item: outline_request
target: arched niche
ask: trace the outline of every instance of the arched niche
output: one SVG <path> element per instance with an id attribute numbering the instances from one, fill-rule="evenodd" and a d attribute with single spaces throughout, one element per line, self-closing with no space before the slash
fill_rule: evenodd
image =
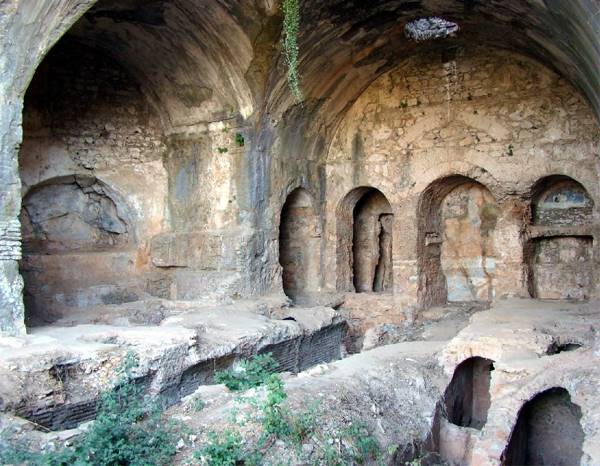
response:
<path id="1" fill-rule="evenodd" d="M 125 203 L 117 193 L 103 182 L 95 177 L 86 175 L 71 175 L 48 180 L 33 187 L 24 197 L 22 203 L 21 220 L 23 232 L 23 248 L 25 253 L 52 254 L 76 252 L 101 251 L 125 247 L 133 241 L 134 236 Z"/>
<path id="2" fill-rule="evenodd" d="M 594 204 L 585 187 L 572 178 L 561 175 L 552 175 L 539 180 L 532 189 L 532 223 L 536 225 L 559 226 L 585 225 L 590 223 Z"/>
<path id="3" fill-rule="evenodd" d="M 337 220 L 337 286 L 339 290 L 362 292 L 391 292 L 393 287 L 392 253 L 393 213 L 390 203 L 382 192 L 373 187 L 361 187 L 353 190 L 345 196 L 338 209 Z"/>
<path id="4" fill-rule="evenodd" d="M 291 298 L 297 298 L 319 290 L 320 272 L 320 230 L 318 218 L 313 207 L 312 197 L 309 192 L 302 188 L 297 188 L 288 195 L 281 212 L 279 243 L 279 260 L 282 267 L 282 279 L 284 292 Z"/>
<path id="5" fill-rule="evenodd" d="M 488 411 L 491 402 L 490 391 L 491 374 L 494 369 L 493 361 L 482 357 L 472 357 L 460 363 L 456 368 L 450 383 L 445 391 L 444 400 L 448 420 L 452 423 L 459 426 L 480 429 L 486 424 Z"/>
<path id="6" fill-rule="evenodd" d="M 417 249 L 419 272 L 419 300 L 421 304 L 427 306 L 444 304 L 448 302 L 491 301 L 494 295 L 494 284 L 496 260 L 496 253 L 494 249 L 494 237 L 499 209 L 493 196 L 485 186 L 475 180 L 459 175 L 439 179 L 429 185 L 423 193 L 418 206 L 418 242 Z"/>
<path id="7" fill-rule="evenodd" d="M 118 277 L 123 260 L 116 260 L 111 253 L 131 250 L 135 243 L 135 235 L 125 202 L 115 191 L 96 177 L 84 175 L 72 175 L 50 179 L 31 188 L 23 198 L 20 218 L 23 232 L 23 257 L 20 267 L 25 282 L 24 295 L 27 325 L 39 325 L 50 322 L 55 318 L 54 312 L 63 307 L 82 307 L 94 300 L 90 297 L 98 291 L 91 291 L 100 281 L 99 277 L 104 271 Z M 102 297 L 114 302 L 135 300 L 138 296 L 118 296 L 113 288 Z"/>
<path id="8" fill-rule="evenodd" d="M 163 229 L 168 181 L 163 159 L 165 155 L 163 112 L 158 110 L 149 81 L 144 79 L 144 73 L 122 54 L 123 48 L 109 46 L 118 33 L 101 35 L 106 42 L 93 32 L 98 23 L 93 23 L 94 13 L 87 12 L 49 51 L 38 67 L 25 94 L 23 113 L 23 141 L 19 153 L 19 167 L 23 190 L 21 221 L 24 238 L 24 254 L 19 266 L 25 282 L 24 297 L 26 324 L 33 326 L 93 319 L 97 306 L 120 304 L 141 299 L 146 294 L 149 265 L 145 243 Z M 126 27 L 125 22 L 119 22 L 114 28 Z M 140 44 L 132 39 L 128 47 Z M 102 1 L 97 6 L 107 5 L 112 2 Z"/>
<path id="9" fill-rule="evenodd" d="M 502 455 L 502 466 L 539 466 L 543 465 L 562 466 L 579 465 L 583 454 L 583 449 L 584 434 L 580 422 L 582 415 L 580 407 L 572 402 L 568 391 L 563 388 L 551 388 L 537 395 L 523 405 L 518 414 L 516 423 L 511 433 L 508 444 Z"/>
<path id="10" fill-rule="evenodd" d="M 573 179 L 562 175 L 557 175 L 544 178 L 536 183 L 532 190 L 531 218 L 533 238 L 526 244 L 525 256 L 529 273 L 529 289 L 531 297 L 543 299 L 563 299 L 584 300 L 590 297 L 594 284 L 593 239 L 592 230 L 594 203 L 587 191 L 580 183 Z"/>

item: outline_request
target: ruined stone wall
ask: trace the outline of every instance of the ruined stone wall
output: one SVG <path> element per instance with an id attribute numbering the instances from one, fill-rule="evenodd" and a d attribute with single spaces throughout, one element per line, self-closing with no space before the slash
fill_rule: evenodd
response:
<path id="1" fill-rule="evenodd" d="M 165 164 L 168 175 L 168 202 L 170 217 L 170 229 L 152 240 L 150 253 L 152 265 L 157 268 L 156 281 L 151 287 L 152 294 L 167 298 L 180 299 L 224 299 L 233 296 L 246 296 L 255 292 L 249 270 L 253 255 L 252 249 L 248 247 L 255 233 L 241 207 L 247 196 L 244 186 L 243 166 L 249 142 L 246 130 L 231 118 L 197 126 L 188 132 L 178 129 L 168 136 Z"/>
<path id="2" fill-rule="evenodd" d="M 25 302 L 30 323 L 41 323 L 63 312 L 65 308 L 115 303 L 139 299 L 145 291 L 144 273 L 148 272 L 148 241 L 164 229 L 166 217 L 167 177 L 162 161 L 165 148 L 159 120 L 135 80 L 106 52 L 83 46 L 66 36 L 50 53 L 38 69 L 26 95 L 24 113 L 24 139 L 19 156 L 24 201 L 21 213 L 25 253 L 21 268 L 25 281 Z"/>
<path id="3" fill-rule="evenodd" d="M 526 247 L 526 257 L 529 267 L 528 274 L 530 293 L 532 297 L 550 299 L 587 299 L 594 294 L 595 269 L 594 252 L 594 235 L 597 229 L 594 219 L 594 203 L 583 186 L 571 179 L 558 176 L 543 179 L 535 189 L 532 204 L 531 225 L 529 229 L 531 238 Z"/>
<path id="4" fill-rule="evenodd" d="M 25 96 L 24 127 L 24 140 L 20 156 L 22 179 L 26 186 L 63 173 L 59 171 L 92 170 L 101 170 L 130 164 L 147 163 L 161 158 L 164 147 L 162 143 L 162 133 L 156 114 L 140 91 L 140 86 L 125 69 L 112 58 L 109 52 L 81 45 L 67 35 L 48 55 L 37 70 Z M 51 144 L 55 152 L 50 154 L 40 146 Z M 54 164 L 47 163 L 50 156 Z M 58 157 L 66 159 L 59 162 Z"/>
<path id="5" fill-rule="evenodd" d="M 348 192 L 359 186 L 371 186 L 380 190 L 389 200 L 396 215 L 394 234 L 394 292 L 399 299 L 414 303 L 433 285 L 417 255 L 426 244 L 438 245 L 445 262 L 444 281 L 450 289 L 441 291 L 432 303 L 439 302 L 439 297 L 465 297 L 459 280 L 448 279 L 450 242 L 443 236 L 450 222 L 433 219 L 420 224 L 420 220 L 439 215 L 443 198 L 459 184 L 476 182 L 489 191 L 479 202 L 479 214 L 461 216 L 466 220 L 453 226 L 462 244 L 469 248 L 481 244 L 473 254 L 462 251 L 458 256 L 468 257 L 473 266 L 465 267 L 467 278 L 482 278 L 483 288 L 471 294 L 471 299 L 499 298 L 512 295 L 528 296 L 524 254 L 533 186 L 543 177 L 556 174 L 567 175 L 580 183 L 594 200 L 598 195 L 598 177 L 595 158 L 600 149 L 600 134 L 597 122 L 584 101 L 564 80 L 535 62 L 508 52 L 479 47 L 432 51 L 415 56 L 394 70 L 383 75 L 366 90 L 347 113 L 329 150 L 326 169 L 327 176 L 325 247 L 326 283 L 334 289 L 338 272 L 336 253 L 337 232 L 336 211 Z M 489 285 L 486 263 L 493 268 L 493 292 Z M 493 234 L 483 244 L 481 232 L 486 229 Z M 423 192 L 430 192 L 431 202 L 422 204 Z M 597 222 L 595 209 L 592 221 Z M 456 182 L 455 175 L 464 177 Z M 468 212 L 469 201 L 463 207 Z"/>
<path id="6" fill-rule="evenodd" d="M 446 114 L 448 122 L 432 126 L 453 131 L 449 121 L 477 105 L 484 109 L 491 98 L 498 104 L 491 114 L 498 115 L 500 94 L 513 85 L 513 92 L 504 100 L 521 103 L 524 95 L 549 103 L 540 113 L 550 122 L 555 100 L 568 112 L 557 114 L 548 132 L 550 144 L 563 139 L 566 132 L 573 142 L 591 125 L 570 118 L 580 102 L 571 92 L 554 94 L 554 80 L 521 79 L 510 59 L 488 73 L 485 63 L 466 69 L 467 60 L 444 54 L 444 60 L 423 56 L 408 64 L 400 61 L 421 49 L 406 41 L 398 24 L 414 13 L 396 1 L 391 10 L 346 8 L 336 22 L 322 21 L 330 12 L 322 2 L 308 3 L 302 40 L 303 83 L 308 105 L 294 107 L 286 83 L 282 57 L 277 58 L 280 27 L 276 2 L 249 3 L 242 0 L 232 3 L 156 2 L 140 8 L 110 0 L 100 4 L 84 27 L 71 31 L 76 37 L 92 39 L 120 56 L 162 112 L 162 123 L 180 125 L 183 133 L 197 125 L 225 119 L 237 119 L 236 124 L 257 128 L 256 144 L 244 151 L 234 172 L 241 209 L 228 211 L 246 222 L 229 245 L 243 245 L 236 254 L 246 265 L 247 275 L 238 289 L 260 292 L 276 289 L 281 278 L 277 255 L 278 214 L 288 192 L 298 185 L 308 186 L 321 203 L 336 204 L 344 192 L 363 181 L 379 182 L 380 177 L 359 173 L 361 153 L 373 151 L 367 136 L 346 130 L 344 154 L 355 154 L 353 182 L 326 184 L 331 175 L 336 181 L 338 175 L 313 158 L 329 149 L 329 133 L 338 117 L 377 74 L 401 62 L 408 69 L 407 79 L 418 83 L 423 94 L 437 95 L 430 101 L 418 98 L 418 92 L 404 90 L 405 96 L 380 99 L 410 117 L 427 108 L 429 121 Z M 21 282 L 16 269 L 20 251 L 16 229 L 21 197 L 17 161 L 21 132 L 22 101 L 29 80 L 45 53 L 95 1 L 47 0 L 36 2 L 4 2 L 0 8 L 3 60 L 0 64 L 0 95 L 4 104 L 0 124 L 0 175 L 3 187 L 0 198 L 3 237 L 0 285 L 0 300 L 6 310 L 0 324 L 12 333 L 24 330 L 19 323 L 23 310 L 20 301 Z M 466 43 L 499 43 L 507 49 L 520 49 L 563 71 L 598 109 L 596 65 L 599 61 L 594 32 L 599 20 L 597 0 L 562 1 L 550 4 L 513 0 L 499 8 L 496 4 L 477 5 L 477 16 L 467 8 L 457 14 L 465 23 Z M 501 115 L 516 140 L 518 127 L 525 131 L 511 149 L 508 136 L 480 141 L 486 154 L 514 153 L 530 138 L 540 142 L 539 128 L 521 126 L 521 121 L 506 120 L 512 111 Z M 395 288 L 407 296 L 416 295 L 419 281 L 414 253 L 397 255 Z M 394 194 L 394 206 L 414 211 L 421 186 L 406 188 L 406 176 L 395 178 Z M 521 203 L 500 211 L 507 246 L 517 235 Z M 327 214 L 329 229 L 323 267 L 329 287 L 335 286 L 333 219 Z M 406 251 L 414 251 L 417 234 L 407 221 L 397 231 L 394 244 Z M 422 173 L 444 171 L 438 155 L 400 164 Z M 516 284 L 507 279 L 516 275 L 501 260 L 495 273 L 506 278 L 498 281 L 496 293 L 503 295 Z M 465 74 L 467 83 L 483 83 L 493 92 L 480 95 L 456 92 Z M 272 131 L 288 115 L 305 112 L 301 115 L 279 139 Z M 449 0 L 421 6 L 424 15 L 456 7 Z M 362 119 L 366 98 L 362 98 L 347 121 Z M 476 124 L 490 120 L 474 115 L 471 136 L 487 131 Z M 481 147 L 462 136 L 452 146 Z M 482 175 L 465 162 L 461 170 L 479 179 Z M 103 164 L 86 153 L 83 161 L 85 165 Z M 458 163 L 459 158 L 453 148 L 447 162 Z M 395 138 L 407 147 L 411 134 Z M 373 20 L 365 25 L 357 19 L 373 14 Z M 162 180 L 162 165 L 150 175 Z M 410 158 L 425 148 L 409 147 Z M 574 133 L 567 127 L 574 122 L 578 127 Z M 383 38 L 384 47 L 371 45 Z M 383 162 L 378 171 L 390 171 Z M 516 21 L 528 17 L 527 26 Z M 272 17 L 266 25 L 263 13 Z M 413 195 L 397 195 L 404 189 Z M 528 160 L 523 169 L 536 164 Z M 558 154 L 548 157 L 558 163 Z M 199 210 L 211 210 L 205 203 Z M 430 86 L 422 76 L 430 76 Z M 148 205 L 139 210 L 153 211 Z M 424 160 L 434 161 L 427 168 Z"/>
<path id="7" fill-rule="evenodd" d="M 547 299 L 575 299 L 579 300 L 588 299 L 594 291 L 593 278 L 594 280 L 593 241 L 591 237 L 581 236 L 560 236 L 556 237 L 538 238 L 532 242 L 533 253 L 532 266 L 532 287 L 531 291 L 532 297 Z"/>

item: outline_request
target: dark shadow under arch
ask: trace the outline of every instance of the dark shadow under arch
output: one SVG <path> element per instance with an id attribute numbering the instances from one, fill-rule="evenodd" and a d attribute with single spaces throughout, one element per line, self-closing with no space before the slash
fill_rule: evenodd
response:
<path id="1" fill-rule="evenodd" d="M 582 416 L 580 407 L 572 402 L 568 391 L 559 387 L 549 389 L 537 395 L 523 405 L 518 414 L 516 422 L 505 450 L 502 455 L 501 461 L 503 466 L 536 466 L 540 465 L 567 466 L 579 465 L 583 454 L 583 449 L 584 434 L 580 422 Z"/>
<path id="2" fill-rule="evenodd" d="M 448 420 L 455 425 L 480 429 L 484 426 L 487 420 L 487 414 L 491 403 L 490 388 L 491 374 L 494 369 L 494 361 L 480 357 L 473 357 L 465 360 L 456 367 L 451 381 L 444 394 L 444 401 Z"/>
<path id="3" fill-rule="evenodd" d="M 375 188 L 366 186 L 353 189 L 347 194 L 341 202 L 337 210 L 337 245 L 336 254 L 337 276 L 337 290 L 342 291 L 371 292 L 391 292 L 393 287 L 392 253 L 393 249 L 392 241 L 393 231 L 393 213 L 390 203 L 382 192 Z"/>
<path id="4" fill-rule="evenodd" d="M 320 230 L 318 218 L 313 207 L 313 200 L 311 194 L 303 188 L 297 188 L 288 195 L 281 212 L 279 240 L 279 261 L 282 268 L 282 282 L 284 291 L 288 297 L 293 299 L 319 290 L 320 284 Z"/>

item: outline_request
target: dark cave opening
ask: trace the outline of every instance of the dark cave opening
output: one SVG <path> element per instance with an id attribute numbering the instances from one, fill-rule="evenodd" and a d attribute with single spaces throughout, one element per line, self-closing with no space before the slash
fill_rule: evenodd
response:
<path id="1" fill-rule="evenodd" d="M 569 466 L 580 464 L 581 460 L 584 435 L 580 422 L 582 416 L 580 407 L 571 402 L 569 393 L 564 388 L 552 388 L 539 394 L 524 404 L 519 413 L 508 444 L 502 456 L 502 465 L 507 466 L 536 466 L 540 465 Z"/>
<path id="2" fill-rule="evenodd" d="M 451 381 L 446 390 L 444 398 L 447 415 L 450 422 L 459 426 L 480 429 L 484 426 L 487 420 L 487 413 L 491 402 L 490 389 L 491 373 L 494 369 L 492 360 L 479 357 L 472 357 L 459 364 L 455 370 Z"/>

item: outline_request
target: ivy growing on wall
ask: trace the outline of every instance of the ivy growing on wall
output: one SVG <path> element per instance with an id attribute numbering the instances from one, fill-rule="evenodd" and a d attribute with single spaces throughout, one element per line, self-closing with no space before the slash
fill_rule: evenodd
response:
<path id="1" fill-rule="evenodd" d="M 284 54 L 287 66 L 287 76 L 290 89 L 297 102 L 303 102 L 303 97 L 300 86 L 298 68 L 298 51 L 299 53 L 297 38 L 299 30 L 300 20 L 299 0 L 283 0 L 282 8 L 284 17 L 283 22 L 283 33 L 282 38 Z"/>

